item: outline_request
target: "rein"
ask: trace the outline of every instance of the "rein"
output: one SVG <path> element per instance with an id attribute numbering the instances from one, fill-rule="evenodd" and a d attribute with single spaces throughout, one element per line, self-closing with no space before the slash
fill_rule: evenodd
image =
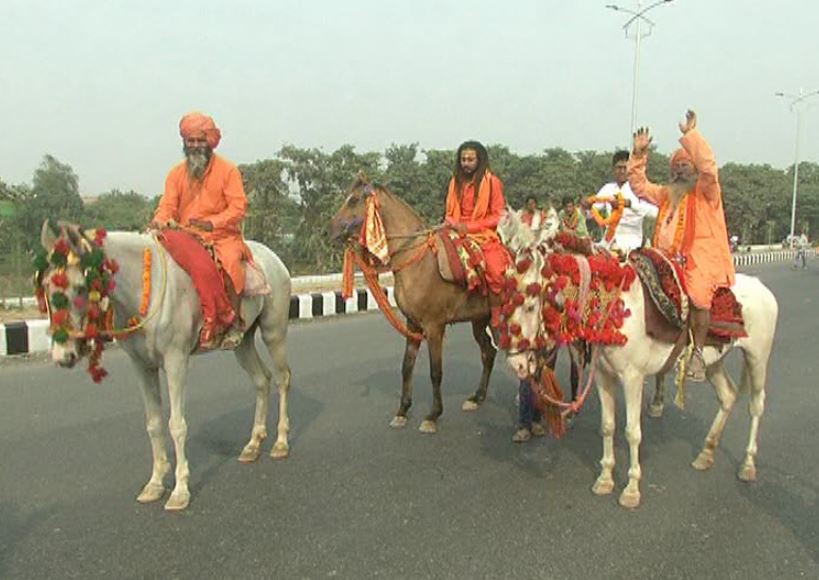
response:
<path id="1" fill-rule="evenodd" d="M 396 314 L 378 280 L 378 272 L 389 270 L 395 274 L 417 263 L 424 258 L 428 251 L 437 252 L 435 241 L 436 228 L 427 228 L 422 230 L 408 234 L 388 235 L 383 231 L 383 239 L 373 240 L 380 247 L 391 239 L 405 239 L 410 240 L 425 236 L 427 238 L 419 243 L 408 247 L 404 244 L 392 251 L 388 250 L 386 260 L 387 264 L 380 267 L 371 265 L 350 244 L 345 251 L 344 257 L 342 294 L 345 298 L 352 295 L 353 271 L 356 265 L 362 271 L 364 278 L 380 309 L 392 326 L 405 337 L 416 342 L 421 342 L 424 338 L 423 334 L 412 331 Z M 369 245 L 370 240 L 366 234 L 370 225 L 370 219 L 378 223 L 378 229 L 382 229 L 383 222 L 380 216 L 380 202 L 374 189 L 367 198 L 367 219 L 363 220 L 358 238 L 353 244 L 357 243 L 360 249 L 370 251 Z M 415 250 L 410 257 L 397 264 L 391 258 L 411 250 Z"/>

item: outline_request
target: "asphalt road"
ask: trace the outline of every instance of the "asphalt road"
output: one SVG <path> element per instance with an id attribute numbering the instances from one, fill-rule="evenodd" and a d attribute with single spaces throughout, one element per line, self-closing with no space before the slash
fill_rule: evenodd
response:
<path id="1" fill-rule="evenodd" d="M 523 445 L 513 444 L 515 382 L 501 361 L 491 382 L 489 399 L 475 415 L 462 412 L 459 404 L 474 390 L 481 367 L 468 326 L 451 327 L 445 347 L 444 412 L 437 436 L 421 435 L 416 429 L 431 402 L 426 355 L 417 362 L 414 412 L 406 430 L 387 427 L 398 401 L 402 341 L 377 313 L 291 327 L 291 457 L 277 462 L 265 455 L 255 465 L 240 465 L 235 459 L 249 436 L 253 401 L 251 385 L 228 352 L 195 358 L 188 380 L 188 455 L 191 465 L 192 504 L 183 514 L 164 513 L 161 502 L 143 507 L 133 499 L 150 475 L 150 454 L 140 394 L 123 351 L 107 351 L 104 363 L 112 375 L 101 385 L 93 385 L 82 370 L 64 371 L 43 360 L 0 365 L 0 578 L 743 578 L 819 578 L 819 397 L 817 393 L 817 269 L 792 271 L 782 264 L 753 269 L 776 293 L 781 306 L 778 337 L 770 370 L 767 406 L 761 429 L 758 482 L 745 485 L 735 475 L 743 456 L 749 424 L 746 394 L 737 403 L 712 470 L 703 474 L 690 468 L 717 408 L 712 388 L 691 386 L 685 412 L 668 405 L 664 419 L 643 418 L 643 505 L 632 513 L 616 505 L 627 467 L 622 400 L 618 400 L 616 491 L 607 498 L 590 493 L 601 451 L 598 402 L 594 396 L 563 440 L 539 439 Z M 732 354 L 729 366 L 736 374 L 739 358 Z M 564 360 L 558 375 L 568 380 Z"/>

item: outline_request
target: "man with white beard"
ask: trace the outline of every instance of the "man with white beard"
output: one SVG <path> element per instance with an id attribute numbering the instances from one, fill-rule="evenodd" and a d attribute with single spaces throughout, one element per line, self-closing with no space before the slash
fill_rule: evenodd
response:
<path id="1" fill-rule="evenodd" d="M 199 348 L 205 351 L 220 346 L 229 349 L 235 348 L 242 339 L 242 326 L 239 307 L 245 279 L 244 260 L 251 260 L 251 254 L 244 242 L 241 227 L 248 205 L 239 170 L 235 165 L 213 152 L 220 142 L 221 133 L 211 117 L 195 112 L 184 115 L 179 124 L 185 159 L 171 170 L 166 179 L 165 190 L 151 225 L 162 230 L 161 241 L 175 260 L 192 278 L 202 305 L 203 317 Z M 207 249 L 212 251 L 224 274 L 224 279 L 215 266 Z"/>

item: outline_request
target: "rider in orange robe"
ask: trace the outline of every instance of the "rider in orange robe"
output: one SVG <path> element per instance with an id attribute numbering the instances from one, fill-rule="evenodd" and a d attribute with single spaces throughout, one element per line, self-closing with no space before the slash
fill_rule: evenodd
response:
<path id="1" fill-rule="evenodd" d="M 676 150 L 671 159 L 672 184 L 661 186 L 649 182 L 646 176 L 647 153 L 651 140 L 648 129 L 641 129 L 634 135 L 634 147 L 628 166 L 629 183 L 634 193 L 660 206 L 653 244 L 683 262 L 685 281 L 692 305 L 691 318 L 695 349 L 689 370 L 689 378 L 696 381 L 705 380 L 705 367 L 701 352 L 708 332 L 712 300 L 717 288 L 733 286 L 735 279 L 735 270 L 729 246 L 716 161 L 709 144 L 696 128 L 697 119 L 694 111 L 688 111 L 684 122 L 680 123 L 682 149 Z"/>
<path id="2" fill-rule="evenodd" d="M 468 141 L 458 147 L 454 175 L 450 181 L 446 203 L 446 222 L 454 228 L 461 236 L 467 235 L 478 243 L 482 250 L 486 264 L 486 279 L 490 294 L 490 302 L 492 314 L 492 326 L 498 326 L 501 301 L 500 295 L 503 288 L 505 271 L 511 263 L 511 257 L 497 234 L 496 229 L 506 205 L 501 180 L 489 170 L 488 152 L 480 142 Z"/>
<path id="3" fill-rule="evenodd" d="M 165 233 L 176 241 L 168 248 L 180 264 L 193 278 L 202 303 L 204 320 L 200 343 L 200 348 L 211 348 L 221 327 L 233 326 L 238 332 L 239 323 L 238 310 L 239 298 L 244 288 L 245 273 L 242 262 L 250 257 L 250 251 L 244 243 L 240 227 L 248 205 L 239 170 L 235 165 L 212 152 L 220 142 L 221 134 L 211 118 L 200 113 L 190 113 L 180 120 L 180 133 L 183 139 L 186 159 L 173 168 L 167 176 L 164 192 L 153 220 L 155 226 L 187 229 L 205 244 L 212 245 L 230 284 L 230 301 L 221 280 L 205 279 L 197 265 L 203 258 L 195 246 L 190 245 L 189 236 L 183 232 L 169 230 Z M 223 341 L 223 347 L 236 346 L 236 332 L 228 334 Z"/>

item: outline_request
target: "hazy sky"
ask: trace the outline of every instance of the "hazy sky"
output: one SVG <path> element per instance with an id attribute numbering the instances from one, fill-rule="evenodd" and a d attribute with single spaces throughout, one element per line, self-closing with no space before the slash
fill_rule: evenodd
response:
<path id="1" fill-rule="evenodd" d="M 604 8 L 608 0 L 97 0 L 2 0 L 0 7 L 0 178 L 8 183 L 28 182 L 46 152 L 71 165 L 79 176 L 82 194 L 93 195 L 115 188 L 160 194 L 167 171 L 182 155 L 177 126 L 180 116 L 193 108 L 212 114 L 224 135 L 218 152 L 240 164 L 270 157 L 284 144 L 330 150 L 349 142 L 360 151 L 382 151 L 392 143 L 418 143 L 421 148 L 453 148 L 468 138 L 507 145 L 521 155 L 552 148 L 609 150 L 626 144 L 630 125 L 634 44 L 621 30 L 627 15 Z M 658 147 L 666 153 L 676 146 L 677 124 L 688 106 L 698 111 L 701 130 L 711 141 L 720 162 L 767 163 L 784 168 L 794 159 L 795 116 L 775 91 L 819 90 L 819 3 L 814 0 L 675 0 L 647 14 L 657 24 L 641 49 L 638 122 L 652 127 Z M 802 116 L 801 159 L 819 162 L 819 96 Z M 636 0 L 620 0 L 621 6 L 635 8 Z"/>

